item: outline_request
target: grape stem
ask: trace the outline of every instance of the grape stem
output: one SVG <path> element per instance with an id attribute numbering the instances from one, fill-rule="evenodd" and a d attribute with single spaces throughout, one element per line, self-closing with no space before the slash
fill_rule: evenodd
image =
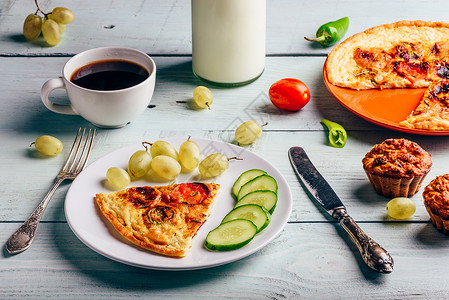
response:
<path id="1" fill-rule="evenodd" d="M 242 158 L 236 157 L 231 157 L 227 159 L 229 161 L 233 159 L 238 160 L 244 160 Z"/>
<path id="2" fill-rule="evenodd" d="M 38 4 L 37 0 L 35 0 L 35 4 L 37 8 L 37 9 L 36 13 L 40 11 L 41 13 L 45 15 L 45 14 L 40 8 Z"/>
<path id="3" fill-rule="evenodd" d="M 38 4 L 37 0 L 35 0 L 35 4 L 37 8 L 36 12 L 35 13 L 36 16 L 38 12 L 41 12 L 44 16 L 46 19 L 48 15 L 52 13 L 50 12 L 51 13 L 46 13 L 40 9 L 39 5 Z"/>
<path id="4" fill-rule="evenodd" d="M 148 145 L 150 145 L 151 147 L 152 143 L 144 141 L 143 140 L 142 145 L 145 149 L 147 152 L 148 150 Z"/>

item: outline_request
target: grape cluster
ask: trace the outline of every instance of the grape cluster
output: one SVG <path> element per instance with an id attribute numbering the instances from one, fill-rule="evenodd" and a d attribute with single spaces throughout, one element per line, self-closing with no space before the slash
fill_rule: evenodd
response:
<path id="1" fill-rule="evenodd" d="M 23 25 L 23 33 L 25 37 L 29 40 L 35 40 L 42 34 L 46 42 L 51 46 L 55 46 L 60 42 L 62 33 L 64 33 L 67 24 L 71 23 L 74 19 L 74 15 L 72 11 L 66 8 L 62 7 L 57 7 L 52 10 L 52 12 L 48 13 L 43 12 L 39 7 L 36 0 L 35 1 L 37 8 L 36 12 L 33 14 L 29 14 L 26 18 Z M 42 17 L 38 14 L 40 13 L 44 16 Z"/>
<path id="2" fill-rule="evenodd" d="M 212 154 L 201 160 L 201 150 L 197 143 L 189 138 L 181 144 L 178 151 L 169 143 L 163 140 L 159 140 L 151 144 L 146 142 L 142 142 L 146 150 L 139 150 L 133 153 L 128 162 L 128 171 L 118 167 L 112 167 L 108 169 L 106 176 L 109 182 L 115 187 L 121 189 L 126 187 L 130 184 L 131 180 L 141 178 L 148 174 L 150 171 L 154 172 L 157 176 L 166 181 L 174 181 L 180 173 L 189 173 L 193 171 L 198 167 L 199 172 L 203 178 L 210 178 L 215 177 L 223 173 L 228 167 L 228 161 L 235 158 L 227 158 L 224 154 L 218 153 Z M 151 146 L 147 149 L 147 145 Z"/>

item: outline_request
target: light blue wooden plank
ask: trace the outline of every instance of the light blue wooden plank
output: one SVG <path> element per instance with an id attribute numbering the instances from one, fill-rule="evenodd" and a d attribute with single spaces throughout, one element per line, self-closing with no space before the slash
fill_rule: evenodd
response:
<path id="1" fill-rule="evenodd" d="M 59 1 L 50 0 L 41 3 L 42 9 L 48 11 L 57 6 L 65 5 L 75 12 L 75 21 L 67 26 L 61 43 L 55 47 L 45 47 L 41 39 L 37 42 L 27 42 L 22 35 L 22 25 L 26 15 L 35 11 L 34 1 L 1 1 L 0 6 L 0 40 L 2 47 L 0 54 L 9 55 L 23 55 L 74 54 L 93 47 L 115 45 L 133 47 L 149 53 L 174 55 L 191 54 L 190 0 L 180 0 L 159 1 L 155 0 L 139 1 L 113 0 L 89 1 L 85 0 L 63 4 Z M 313 36 L 321 24 L 347 16 L 351 19 L 351 23 L 346 37 L 374 26 L 401 20 L 420 20 L 447 21 L 447 2 L 443 0 L 433 1 L 427 3 L 420 0 L 406 1 L 371 1 L 367 0 L 357 1 L 310 1 L 268 0 L 267 5 L 267 51 L 268 55 L 287 54 L 299 54 L 326 55 L 331 48 L 323 48 L 305 41 L 303 36 Z"/>
<path id="2" fill-rule="evenodd" d="M 211 87 L 215 100 L 210 110 L 198 110 L 192 100 L 193 91 L 196 86 L 204 84 L 195 78 L 191 70 L 191 58 L 163 58 L 155 57 L 158 69 L 155 90 L 151 104 L 155 106 L 136 119 L 131 125 L 139 128 L 152 129 L 176 130 L 187 127 L 193 130 L 232 130 L 237 123 L 252 119 L 261 123 L 270 122 L 264 130 L 324 130 L 319 122 L 323 117 L 339 122 L 349 130 L 385 130 L 381 127 L 373 125 L 352 114 L 337 102 L 327 90 L 322 79 L 322 70 L 325 58 L 321 57 L 268 57 L 265 73 L 254 83 L 239 88 L 223 89 Z M 5 104 L 0 107 L 0 128 L 23 131 L 46 130 L 63 130 L 89 124 L 80 117 L 56 114 L 47 110 L 40 100 L 40 89 L 46 80 L 60 76 L 63 65 L 69 58 L 0 58 L 0 75 L 2 90 L 0 101 Z M 274 107 L 268 97 L 268 89 L 275 81 L 289 77 L 298 78 L 309 86 L 312 97 L 308 105 L 298 112 L 282 111 Z M 67 97 L 64 91 L 60 90 L 52 94 L 54 101 L 66 102 Z"/>
<path id="3" fill-rule="evenodd" d="M 156 271 L 136 268 L 121 264 L 100 256 L 78 241 L 66 224 L 41 224 L 40 232 L 31 248 L 23 253 L 12 257 L 4 253 L 0 257 L 0 299 L 42 299 L 50 296 L 65 299 L 99 299 L 118 298 L 185 299 L 311 299 L 324 298 L 335 299 L 358 299 L 366 297 L 377 299 L 393 298 L 440 299 L 446 298 L 449 292 L 445 283 L 449 278 L 447 267 L 449 259 L 445 250 L 449 245 L 449 240 L 433 228 L 431 224 L 362 224 L 363 229 L 385 247 L 395 259 L 395 270 L 389 275 L 376 273 L 364 266 L 355 247 L 351 245 L 343 230 L 337 224 L 288 224 L 280 236 L 267 246 L 249 257 L 227 265 L 203 270 L 175 272 Z M 2 243 L 15 228 L 15 224 L 0 224 L 0 239 Z"/>

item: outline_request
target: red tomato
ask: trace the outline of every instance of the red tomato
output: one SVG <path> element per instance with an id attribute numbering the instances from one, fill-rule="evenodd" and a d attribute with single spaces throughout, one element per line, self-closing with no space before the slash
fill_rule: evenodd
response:
<path id="1" fill-rule="evenodd" d="M 285 110 L 292 111 L 297 111 L 304 107 L 308 103 L 310 99 L 310 93 L 308 87 L 301 81 L 297 79 L 291 78 L 285 78 L 273 83 L 269 90 L 269 97 L 272 103 L 277 107 Z"/>

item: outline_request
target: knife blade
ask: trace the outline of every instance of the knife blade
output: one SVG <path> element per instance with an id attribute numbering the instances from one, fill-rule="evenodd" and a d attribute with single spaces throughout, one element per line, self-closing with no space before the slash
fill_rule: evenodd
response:
<path id="1" fill-rule="evenodd" d="M 310 160 L 303 148 L 299 147 L 293 147 L 289 149 L 289 158 L 294 170 L 303 183 L 306 188 L 314 198 L 332 217 L 336 219 L 345 230 L 356 245 L 363 259 L 367 266 L 376 271 L 383 273 L 392 273 L 394 264 L 393 259 L 388 252 L 366 234 L 361 229 L 347 212 L 345 207 L 342 202 L 332 188 L 322 176 Z"/>

